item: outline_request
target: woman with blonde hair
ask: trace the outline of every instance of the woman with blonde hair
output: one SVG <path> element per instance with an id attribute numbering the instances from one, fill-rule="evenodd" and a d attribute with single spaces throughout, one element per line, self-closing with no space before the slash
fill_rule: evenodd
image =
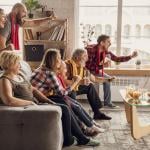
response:
<path id="1" fill-rule="evenodd" d="M 15 52 L 7 51 L 3 51 L 0 55 L 0 65 L 4 72 L 1 76 L 0 79 L 0 101 L 5 105 L 19 107 L 17 106 L 21 106 L 38 105 L 40 101 L 40 103 L 46 103 L 55 105 L 55 103 L 53 102 L 45 96 L 38 90 L 29 83 L 20 72 L 20 58 Z M 74 123 L 73 122 L 74 126 L 72 126 L 73 118 L 71 118 L 71 113 L 67 106 L 63 105 L 59 104 L 61 105 L 56 104 L 61 107 L 62 111 L 62 121 L 64 137 L 64 145 L 67 146 L 76 144 L 76 138 L 73 136 L 71 132 L 75 130 L 78 126 Z M 81 141 L 82 136 L 78 135 L 78 132 L 75 132 L 78 141 Z M 84 142 L 88 142 L 90 140 L 87 138 L 85 138 Z"/>

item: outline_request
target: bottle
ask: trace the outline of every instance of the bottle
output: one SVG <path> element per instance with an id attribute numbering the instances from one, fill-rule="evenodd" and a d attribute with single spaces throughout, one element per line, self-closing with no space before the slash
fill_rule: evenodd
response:
<path id="1" fill-rule="evenodd" d="M 84 84 L 87 85 L 90 78 L 90 74 L 89 70 L 85 69 L 84 70 L 84 75 L 83 76 Z"/>

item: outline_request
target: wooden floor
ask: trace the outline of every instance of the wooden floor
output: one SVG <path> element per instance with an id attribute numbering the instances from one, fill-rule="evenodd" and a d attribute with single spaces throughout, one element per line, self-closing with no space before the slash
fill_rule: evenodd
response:
<path id="1" fill-rule="evenodd" d="M 75 146 L 64 148 L 62 149 L 65 150 L 150 150 L 150 135 L 144 137 L 138 140 L 134 140 L 131 136 L 130 130 L 130 126 L 128 125 L 126 121 L 124 109 L 123 104 L 120 104 L 120 109 L 116 110 L 105 109 L 101 110 L 113 118 L 109 121 L 98 121 L 101 125 L 102 127 L 107 129 L 107 131 L 98 135 L 98 136 L 94 138 L 97 139 L 100 141 L 100 146 L 96 147 L 87 147 L 83 146 L 81 147 Z M 150 125 L 150 107 L 146 107 L 148 108 L 139 108 L 138 111 L 140 117 L 140 121 L 143 123 L 149 123 Z M 89 112 L 89 107 L 88 105 L 84 103 L 84 108 L 86 108 L 90 114 L 92 117 L 92 114 L 90 110 Z"/>

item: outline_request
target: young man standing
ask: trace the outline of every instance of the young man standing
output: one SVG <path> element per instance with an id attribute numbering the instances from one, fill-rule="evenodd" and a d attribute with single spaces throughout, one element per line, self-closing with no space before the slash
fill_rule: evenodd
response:
<path id="1" fill-rule="evenodd" d="M 97 44 L 95 45 L 90 45 L 86 48 L 88 53 L 88 60 L 86 64 L 87 69 L 91 71 L 90 72 L 96 76 L 108 78 L 111 77 L 108 74 L 104 73 L 105 59 L 107 57 L 113 61 L 118 62 L 126 62 L 133 58 L 137 56 L 137 52 L 135 50 L 131 55 L 127 56 L 119 56 L 119 57 L 115 55 L 110 51 L 107 49 L 110 47 L 111 43 L 110 37 L 106 35 L 100 35 L 97 40 Z M 109 82 L 105 82 L 103 83 L 104 99 L 104 106 L 111 108 L 116 108 L 119 106 L 114 105 L 111 101 L 111 93 L 110 84 Z"/>

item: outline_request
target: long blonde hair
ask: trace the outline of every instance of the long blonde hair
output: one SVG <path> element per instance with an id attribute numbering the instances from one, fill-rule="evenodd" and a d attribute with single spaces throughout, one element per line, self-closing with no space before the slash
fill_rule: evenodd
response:
<path id="1" fill-rule="evenodd" d="M 14 65 L 16 62 L 21 60 L 20 56 L 15 53 L 16 52 L 10 51 L 4 51 L 0 53 L 0 67 L 5 70 L 6 70 L 10 68 L 10 66 Z"/>

